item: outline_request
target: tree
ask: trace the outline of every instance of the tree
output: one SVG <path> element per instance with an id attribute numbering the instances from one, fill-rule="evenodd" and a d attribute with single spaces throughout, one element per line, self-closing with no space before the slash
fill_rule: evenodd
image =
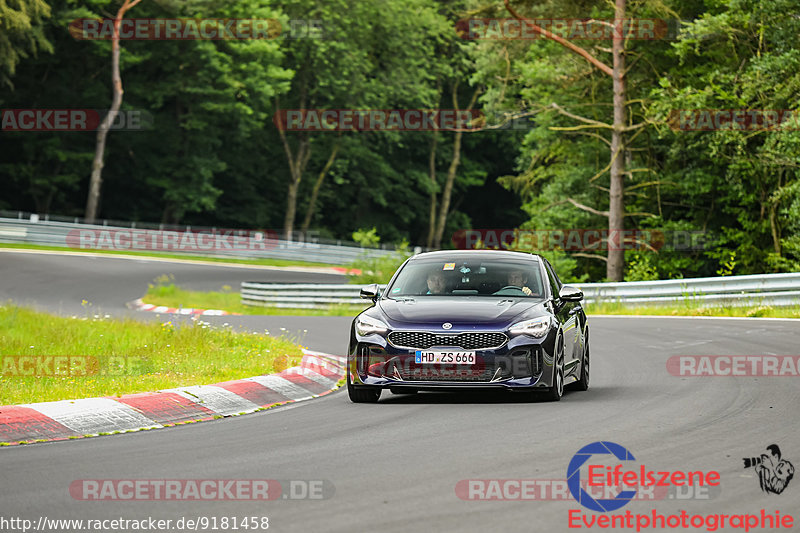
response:
<path id="1" fill-rule="evenodd" d="M 162 135 L 150 139 L 147 147 L 138 147 L 149 154 L 158 154 L 153 165 L 148 158 L 139 158 L 138 164 L 147 168 L 141 178 L 162 196 L 162 222 L 176 224 L 188 213 L 213 213 L 225 188 L 233 194 L 233 187 L 222 187 L 226 181 L 242 182 L 242 171 L 249 180 L 264 181 L 270 167 L 270 157 L 261 151 L 259 145 L 265 122 L 269 120 L 273 98 L 288 91 L 293 72 L 280 66 L 283 55 L 276 39 L 235 39 L 231 40 L 195 40 L 162 42 L 158 47 L 146 46 L 149 60 L 131 68 L 129 76 L 136 85 L 136 97 L 163 117 L 158 127 Z M 152 16 L 224 19 L 256 18 L 261 19 L 277 19 L 282 14 L 255 1 L 231 1 L 218 4 L 199 2 L 165 7 L 153 12 Z M 247 165 L 240 165 L 243 152 Z M 235 148 L 237 156 L 230 154 Z"/>
<path id="2" fill-rule="evenodd" d="M 432 243 L 428 245 L 436 248 L 440 248 L 450 206 L 453 188 L 460 163 L 461 163 L 461 152 L 462 140 L 464 133 L 463 129 L 459 128 L 453 134 L 453 141 L 452 154 L 446 177 L 439 207 L 439 212 L 434 224 L 430 224 L 434 227 Z M 453 110 L 459 109 L 458 94 L 458 80 L 454 81 L 451 89 L 452 93 Z M 480 93 L 480 88 L 476 88 L 473 92 L 469 102 L 465 110 L 470 111 L 472 110 Z M 434 194 L 431 205 L 432 211 L 435 210 L 436 202 Z"/>
<path id="3" fill-rule="evenodd" d="M 613 122 L 610 126 L 611 134 L 609 171 L 610 179 L 608 211 L 598 211 L 573 200 L 570 202 L 580 209 L 608 217 L 609 238 L 617 244 L 609 242 L 605 276 L 611 281 L 622 281 L 624 273 L 624 251 L 621 238 L 624 227 L 624 203 L 625 145 L 624 134 L 639 128 L 644 125 L 627 126 L 626 120 L 625 79 L 626 75 L 624 50 L 625 34 L 622 27 L 626 16 L 626 0 L 615 0 L 612 39 L 612 66 L 610 67 L 595 57 L 592 53 L 570 41 L 542 28 L 531 21 L 524 19 L 510 4 L 509 0 L 504 0 L 505 7 L 514 17 L 527 24 L 537 33 L 563 46 L 583 58 L 601 72 L 611 77 L 613 85 Z M 576 115 L 560 107 L 555 107 L 559 112 L 581 123 L 576 129 L 593 128 L 609 128 L 608 124 Z"/>
<path id="4" fill-rule="evenodd" d="M 13 87 L 11 80 L 20 61 L 31 54 L 35 55 L 40 50 L 53 53 L 53 46 L 44 33 L 44 22 L 51 14 L 51 7 L 43 0 L 18 0 L 14 2 L 0 2 L 0 83 L 9 87 Z"/>
<path id="5" fill-rule="evenodd" d="M 452 132 L 445 132 L 433 131 L 430 136 L 430 148 L 428 160 L 428 179 L 427 188 L 429 199 L 428 231 L 425 243 L 428 248 L 440 248 L 451 207 L 453 190 L 461 163 L 464 128 L 475 127 L 476 122 L 469 124 L 461 124 Z M 460 89 L 462 80 L 469 79 L 474 71 L 474 43 L 461 39 L 456 30 L 452 30 L 435 43 L 437 56 L 448 57 L 448 61 L 440 61 L 430 66 L 436 73 L 436 101 L 439 106 L 446 100 L 449 92 L 451 106 L 446 106 L 454 110 L 472 111 L 483 88 L 478 84 L 472 91 L 466 107 L 462 107 L 460 100 Z M 440 140 L 448 137 L 452 133 L 452 147 L 443 185 L 439 183 L 437 167 L 437 151 L 440 145 Z M 455 28 L 460 14 L 465 8 L 463 2 L 457 0 L 450 2 L 444 2 L 440 11 L 447 19 L 450 26 Z"/>
<path id="6" fill-rule="evenodd" d="M 418 107 L 432 102 L 434 76 L 425 66 L 435 63 L 432 43 L 450 30 L 445 19 L 436 13 L 436 6 L 427 0 L 414 0 L 410 3 L 393 0 L 379 4 L 336 1 L 321 4 L 307 0 L 299 0 L 284 6 L 290 18 L 316 19 L 322 21 L 323 38 L 285 39 L 286 63 L 296 69 L 289 96 L 275 100 L 275 112 L 285 109 L 383 109 L 406 105 Z M 331 132 L 286 132 L 279 121 L 277 130 L 289 169 L 283 230 L 285 238 L 291 238 L 294 231 L 299 191 L 315 146 L 321 146 L 327 156 L 320 160 L 323 168 L 339 149 L 340 141 Z M 317 177 L 321 187 L 327 172 L 320 172 Z M 310 222 L 317 201 L 311 204 Z M 344 135 L 366 135 L 361 132 Z"/>
<path id="7" fill-rule="evenodd" d="M 117 117 L 122 103 L 123 93 L 122 82 L 120 72 L 120 25 L 127 11 L 136 6 L 142 0 L 123 0 L 123 4 L 119 8 L 114 19 L 112 41 L 112 105 L 97 130 L 95 155 L 93 161 L 85 215 L 86 223 L 93 223 L 96 218 L 102 182 L 102 170 L 104 162 L 106 139 L 110 129 Z"/>
<path id="8" fill-rule="evenodd" d="M 337 138 L 329 155 L 328 159 L 319 173 L 312 190 L 301 227 L 301 234 L 306 235 L 309 229 L 315 209 L 317 205 L 317 200 L 321 189 L 325 179 L 332 167 L 338 154 L 341 144 L 340 138 Z M 337 135 L 341 138 L 341 133 Z"/>
<path id="9" fill-rule="evenodd" d="M 795 37 L 800 31 L 800 19 L 783 15 L 797 9 L 797 1 L 785 0 L 766 3 L 736 0 L 715 7 L 686 26 L 672 49 L 676 61 L 665 71 L 652 95 L 651 120 L 660 124 L 658 143 L 666 147 L 661 156 L 664 172 L 671 176 L 682 176 L 685 183 L 684 203 L 702 206 L 706 215 L 703 227 L 717 236 L 713 246 L 706 251 L 708 258 L 721 265 L 735 257 L 737 273 L 758 273 L 766 271 L 792 271 L 800 267 L 800 250 L 797 245 L 797 207 L 800 202 L 800 124 L 797 120 L 769 128 L 738 129 L 734 127 L 711 128 L 707 131 L 686 131 L 675 118 L 684 110 L 690 114 L 695 110 L 718 110 L 769 111 L 794 109 L 800 101 L 800 54 Z"/>

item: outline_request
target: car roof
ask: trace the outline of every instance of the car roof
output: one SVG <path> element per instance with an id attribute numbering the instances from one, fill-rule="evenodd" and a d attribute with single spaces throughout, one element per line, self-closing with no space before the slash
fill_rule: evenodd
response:
<path id="1" fill-rule="evenodd" d="M 538 255 L 522 252 L 503 250 L 441 250 L 439 251 L 427 252 L 418 254 L 410 258 L 410 261 L 430 259 L 443 259 L 447 258 L 468 259 L 476 259 L 480 258 L 493 259 L 497 259 L 501 258 L 506 259 L 526 260 L 535 262 L 541 258 Z"/>

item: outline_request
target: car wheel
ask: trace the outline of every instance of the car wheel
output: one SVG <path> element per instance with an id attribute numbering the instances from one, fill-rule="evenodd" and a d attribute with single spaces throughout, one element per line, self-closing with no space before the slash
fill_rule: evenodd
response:
<path id="1" fill-rule="evenodd" d="M 546 399 L 550 401 L 560 401 L 564 391 L 564 353 L 563 338 L 559 338 L 556 344 L 557 346 L 557 352 L 554 361 L 554 368 L 553 383 L 546 393 Z"/>
<path id="2" fill-rule="evenodd" d="M 590 367 L 590 354 L 588 330 L 587 330 L 584 341 L 584 356 L 581 365 L 581 372 L 579 380 L 575 384 L 575 390 L 581 391 L 585 391 L 589 389 Z"/>
<path id="3" fill-rule="evenodd" d="M 358 403 L 377 403 L 381 394 L 381 389 L 374 387 L 355 387 L 351 381 L 350 371 L 348 369 L 347 382 L 348 395 L 351 402 Z"/>

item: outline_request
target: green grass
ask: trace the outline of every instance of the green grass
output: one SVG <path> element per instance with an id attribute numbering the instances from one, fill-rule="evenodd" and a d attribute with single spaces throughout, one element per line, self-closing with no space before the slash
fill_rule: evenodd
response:
<path id="1" fill-rule="evenodd" d="M 288 338 L 234 331 L 231 327 L 213 329 L 200 319 L 183 323 L 143 323 L 131 320 L 114 320 L 92 314 L 89 307 L 85 316 L 69 318 L 54 316 L 9 304 L 0 306 L 0 405 L 119 395 L 183 386 L 209 384 L 271 373 L 299 363 L 302 356 L 301 348 Z M 84 361 L 83 367 L 74 367 L 72 375 L 62 366 L 49 365 L 45 370 L 35 369 L 36 375 L 20 375 L 20 371 L 36 367 L 22 366 L 20 356 L 76 356 L 73 360 Z"/>
<path id="2" fill-rule="evenodd" d="M 284 308 L 274 307 L 245 306 L 241 302 L 240 294 L 229 286 L 224 286 L 222 291 L 207 292 L 189 291 L 180 288 L 172 283 L 169 277 L 161 277 L 156 280 L 156 284 L 150 284 L 147 293 L 143 298 L 143 302 L 159 306 L 224 310 L 233 313 L 252 315 L 290 315 L 313 316 L 354 316 L 366 308 L 369 304 L 359 305 L 334 305 L 321 309 Z"/>
<path id="3" fill-rule="evenodd" d="M 673 304 L 657 305 L 640 305 L 634 306 L 617 302 L 603 302 L 586 304 L 585 308 L 588 315 L 648 315 L 671 316 L 706 316 L 729 317 L 754 317 L 777 318 L 800 318 L 800 306 L 774 307 L 763 305 L 742 306 L 706 305 L 698 301 L 688 298 L 682 301 Z"/>
<path id="4" fill-rule="evenodd" d="M 213 257 L 184 254 L 176 254 L 153 252 L 102 250 L 82 249 L 14 243 L 0 243 L 0 248 L 15 249 L 24 249 L 49 251 L 91 253 L 122 255 L 168 259 L 175 259 L 216 263 L 230 263 L 261 266 L 274 266 L 278 267 L 289 266 L 318 267 L 338 267 L 338 265 L 308 262 L 297 260 L 265 259 L 252 259 Z"/>

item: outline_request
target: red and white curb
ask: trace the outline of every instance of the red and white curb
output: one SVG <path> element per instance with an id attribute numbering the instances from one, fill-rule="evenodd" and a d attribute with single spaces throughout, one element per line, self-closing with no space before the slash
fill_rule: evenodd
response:
<path id="1" fill-rule="evenodd" d="M 356 269 L 341 267 L 330 267 L 331 270 L 337 273 L 344 274 L 362 275 L 362 270 L 360 269 Z"/>
<path id="2" fill-rule="evenodd" d="M 126 306 L 133 310 L 160 313 L 186 315 L 199 315 L 222 316 L 236 314 L 221 310 L 209 309 L 187 308 L 174 308 L 163 306 L 156 306 L 152 304 L 147 304 L 142 301 L 142 299 L 137 299 L 128 303 Z"/>
<path id="3" fill-rule="evenodd" d="M 15 444 L 58 440 L 159 428 L 190 422 L 204 421 L 222 417 L 241 415 L 279 405 L 311 399 L 332 392 L 345 374 L 345 358 L 305 350 L 301 364 L 279 373 L 207 385 L 181 387 L 159 391 L 125 395 L 118 397 L 92 398 L 7 406 L 0 406 L 0 443 Z"/>

